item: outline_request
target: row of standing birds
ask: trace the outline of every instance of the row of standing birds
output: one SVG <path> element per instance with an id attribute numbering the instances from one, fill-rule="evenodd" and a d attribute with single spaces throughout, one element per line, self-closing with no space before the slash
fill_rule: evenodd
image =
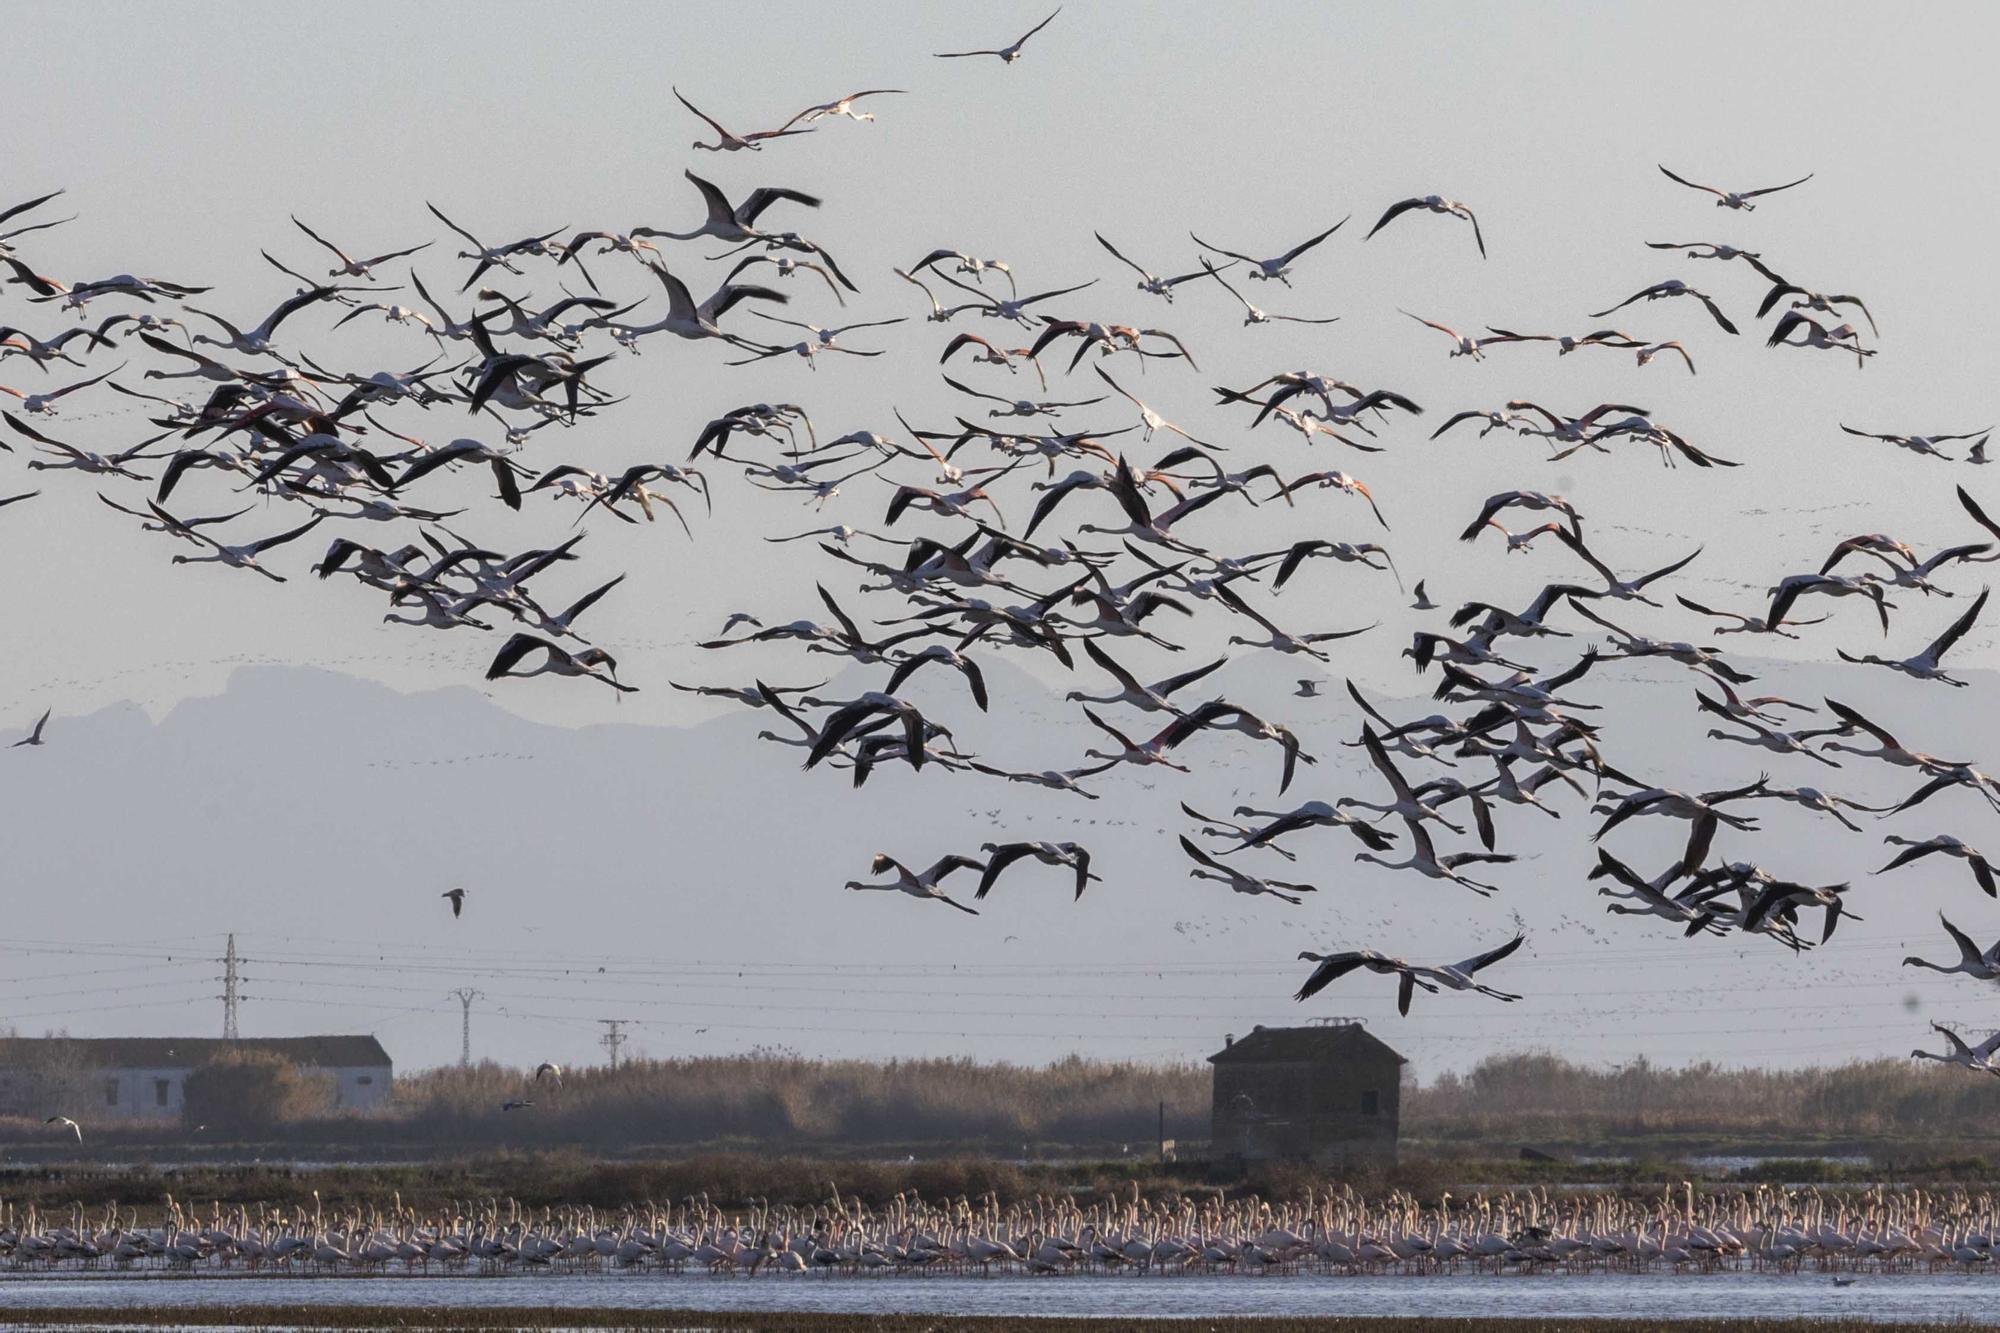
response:
<path id="1" fill-rule="evenodd" d="M 879 1209 L 837 1196 L 811 1207 L 759 1205 L 732 1214 L 696 1198 L 671 1206 L 528 1208 L 491 1201 L 427 1212 L 403 1206 L 336 1211 L 213 1205 L 205 1217 L 170 1200 L 157 1224 L 142 1225 L 136 1210 L 6 1211 L 0 1222 L 0 1255 L 18 1267 L 350 1272 L 661 1271 L 748 1275 L 813 1271 L 835 1274 L 1054 1274 L 1585 1272 L 1797 1271 L 1808 1266 L 1845 1281 L 1858 1272 L 1991 1271 L 2000 1207 L 1991 1195 L 1882 1189 L 1844 1196 L 1762 1187 L 1742 1193 L 1697 1195 L 1690 1184 L 1649 1199 L 1533 1192 L 1443 1198 L 1432 1207 L 1400 1192 L 1372 1202 L 1346 1191 L 1287 1205 L 1216 1195 L 1087 1204 L 1052 1198 L 1004 1206 L 991 1197 L 928 1202 L 902 1194 Z"/>
<path id="2" fill-rule="evenodd" d="M 735 615 L 702 649 L 785 646 L 886 673 L 881 688 L 830 699 L 819 684 L 676 684 L 770 714 L 766 739 L 864 783 L 883 764 L 1030 784 L 1095 800 L 1085 781 L 1137 769 L 1181 769 L 1207 736 L 1236 736 L 1276 752 L 1279 796 L 1317 759 L 1294 729 L 1231 697 L 1177 698 L 1223 665 L 1233 645 L 1324 663 L 1374 625 L 1282 626 L 1270 600 L 1311 564 L 1402 578 L 1382 540 L 1258 540 L 1273 513 L 1320 492 L 1367 504 L 1369 535 L 1387 535 L 1394 502 L 1346 471 L 1251 465 L 1170 420 L 1105 369 L 1108 362 L 1197 366 L 1186 339 L 1169 330 L 1043 312 L 1093 301 L 1094 279 L 1022 294 L 1010 264 L 940 247 L 897 275 L 930 295 L 927 323 L 972 316 L 1035 334 L 1020 349 L 960 331 L 939 354 L 1011 376 L 1070 338 L 1069 373 L 1091 355 L 1102 395 L 1022 398 L 944 377 L 960 405 L 991 402 L 984 419 L 822 435 L 800 404 L 753 402 L 712 419 L 684 460 L 639 463 L 614 477 L 582 462 L 529 465 L 530 448 L 608 418 L 627 400 L 601 382 L 661 336 L 724 348 L 731 365 L 889 352 L 838 341 L 908 316 L 829 326 L 771 316 L 791 295 L 744 275 L 794 282 L 843 306 L 860 291 L 824 244 L 765 222 L 773 210 L 817 210 L 820 198 L 771 185 L 737 196 L 688 171 L 704 212 L 694 229 L 550 230 L 494 246 L 431 205 L 458 239 L 475 305 L 456 315 L 409 269 L 416 305 L 391 300 L 378 268 L 429 249 L 433 240 L 359 260 L 300 221 L 297 229 L 338 261 L 321 280 L 265 253 L 300 289 L 248 328 L 193 303 L 212 288 L 130 275 L 64 281 L 31 267 L 12 242 L 58 223 L 30 219 L 0 234 L 7 289 L 82 316 L 109 302 L 119 313 L 49 338 L 0 329 L 0 358 L 113 366 L 46 392 L 9 389 L 8 436 L 34 445 L 30 467 L 152 487 L 104 504 L 194 552 L 173 556 L 284 580 L 265 557 L 329 523 L 339 528 L 314 572 L 347 575 L 389 599 L 385 621 L 454 632 L 514 622 L 486 677 L 565 676 L 632 693 L 611 650 L 588 641 L 577 623 L 626 576 L 577 587 L 566 604 L 536 595 L 580 559 L 585 532 L 513 552 L 457 533 L 452 523 L 539 495 L 632 525 L 670 512 L 691 539 L 687 500 L 714 501 L 701 458 L 819 513 L 871 482 L 886 505 L 875 529 L 840 521 L 766 539 L 812 545 L 887 613 L 866 624 L 820 582 L 828 621 Z M 1746 802 L 1784 800 L 1855 830 L 1856 800 L 1763 777 L 1730 788 L 1693 792 L 1627 774 L 1604 757 L 1610 727 L 1567 692 L 1602 663 L 1651 658 L 1685 666 L 1717 740 L 1832 769 L 1841 749 L 1920 782 L 1888 815 L 1959 788 L 2000 809 L 2000 786 L 1971 763 L 1912 750 L 1852 705 L 1739 694 L 1752 678 L 1715 647 L 1626 628 L 1653 588 L 1702 554 L 1628 578 L 1586 541 L 1583 511 L 1565 496 L 1524 488 L 1487 497 L 1461 535 L 1470 543 L 1497 529 L 1496 561 L 1550 537 L 1578 567 L 1517 610 L 1475 596 L 1447 609 L 1416 583 L 1414 609 L 1445 616 L 1402 650 L 1454 711 L 1398 722 L 1349 685 L 1363 719 L 1354 740 L 1387 793 L 1190 818 L 1180 842 L 1194 877 L 1294 906 L 1317 886 L 1252 869 L 1310 828 L 1342 828 L 1365 845 L 1355 859 L 1490 895 L 1481 867 L 1508 865 L 1499 816 L 1518 806 L 1559 820 L 1565 791 L 1605 817 L 1592 840 L 1641 815 L 1686 822 L 1686 851 L 1651 878 L 1600 851 L 1610 911 L 1658 918 L 1694 937 L 1741 930 L 1800 952 L 1832 936 L 1851 885 L 1804 883 L 1750 860 L 1709 859 L 1718 830 L 1755 831 Z M 898 692 L 914 673 L 935 665 L 959 675 L 980 712 L 990 707 L 978 655 L 1012 652 L 1098 675 L 1106 692 L 1070 691 L 1099 746 L 1064 768 L 1010 770 L 959 748 L 949 723 Z M 1892 591 L 1952 597 L 1938 576 L 2000 555 L 1986 540 L 1928 554 L 1887 534 L 1842 540 L 1818 568 L 1778 578 L 1767 605 L 1743 611 L 1676 599 L 1722 634 L 1799 636 L 1801 606 L 1867 601 L 1889 634 Z M 1426 411 L 1411 395 L 1311 370 L 1280 370 L 1245 388 L 1218 387 L 1218 406 L 1253 409 L 1246 432 L 1276 420 L 1312 445 L 1379 454 L 1394 424 Z M 1637 406 L 1604 402 L 1576 416 L 1517 399 L 1452 415 L 1432 438 L 1466 421 L 1547 443 L 1553 460 L 1642 446 L 1701 470 L 1738 467 Z M 1856 327 L 1821 322 L 1862 301 L 1785 280 L 1759 252 L 1721 243 L 1648 242 L 1696 260 L 1738 261 L 1768 285 L 1758 315 L 1780 314 L 1769 339 L 1869 358 Z M 1269 257 L 1208 244 L 1186 274 L 1162 278 L 1096 235 L 1145 293 L 1170 303 L 1191 284 L 1232 292 L 1250 326 L 1328 318 L 1268 314 L 1229 275 L 1284 288 L 1341 222 Z M 1081 845 L 1021 837 L 915 869 L 880 853 L 874 887 L 947 902 L 945 877 L 977 868 L 983 898 L 1002 869 L 1025 858 L 1073 873 L 1077 897 L 1096 876 Z M 1513 1000 L 1478 976 L 1522 946 L 1520 934 L 1452 965 L 1418 966 L 1369 947 L 1315 953 L 1300 1000 L 1357 969 L 1397 976 L 1400 1000 L 1448 989 Z M 407 369 L 336 370 L 292 341 L 310 311 L 404 327 L 433 354 Z M 195 472 L 234 476 L 237 490 L 301 506 L 302 522 L 253 541 L 216 535 L 250 510 L 190 516 L 180 489 Z M 1641 365 L 1687 346 L 1623 333 L 1470 335 L 1414 314 L 1472 360 L 1505 343 L 1634 350 Z M 62 410 L 142 401 L 155 434 L 91 448 L 57 435 Z M 1911 656 L 1840 656 L 1922 681 L 1957 685 L 1942 660 L 1984 609 L 1985 593 Z M 774 131 L 736 135 L 681 98 L 731 152 L 812 134 L 885 88 L 810 107 Z M 729 273 L 704 301 L 666 263 L 661 242 L 722 244 Z M 1223 656 L 1151 682 L 1124 655 L 1183 651 L 1195 632 L 1226 637 Z M 1635 305 L 1699 303 L 1725 335 L 1738 331 L 1715 298 L 1678 278 L 1650 284 L 1592 319 Z M 1421 212 L 1464 221 L 1484 256 L 1483 225 L 1464 203 L 1425 195 L 1391 205 L 1368 235 Z M 1964 858 L 1990 896 L 1991 871 L 1968 843 L 1941 833 L 1902 844 L 1895 866 L 1932 853 Z M 498 439 L 426 437 L 425 415 L 458 410 L 505 433 Z M 573 268 L 592 292 L 551 301 L 499 289 Z M 119 381 L 132 355 L 150 360 L 142 379 L 207 385 L 199 402 L 164 397 Z M 1739 214 L 1810 179 L 1731 193 L 1660 169 Z M 719 322 L 740 308 L 805 336 L 768 343 Z M 1603 632 L 1605 638 L 1552 669 L 1522 660 L 1530 649 Z M 424 506 L 455 472 L 492 479 L 492 496 L 456 492 L 456 508 Z M 1965 955 L 1955 971 L 1990 980 L 2000 963 L 1946 923 Z M 1851 430 L 1920 453 L 1984 432 L 1912 436 Z M 622 254 L 645 290 L 613 298 L 616 278 L 585 263 Z M 1127 425 L 1071 429 L 1066 415 L 1109 402 Z M 1946 1058 L 1997 1074 L 1991 1051 L 1959 1043 Z M 0 213 L 0 226 L 41 216 L 53 193 Z M 411 524 L 402 545 L 366 540 L 369 524 Z M 1175 443 L 1149 464 L 1132 456 L 1164 431 Z M 1990 536 L 2000 530 L 1961 487 L 1967 516 Z M 1548 520 L 1517 534 L 1500 523 L 1524 512 Z M 1446 851 L 1442 835 L 1466 836 L 1469 812 L 1478 844 Z M 960 54 L 1020 59 L 1026 36 L 1008 47 Z M 1824 912 L 1817 942 L 1801 935 L 1801 915 Z M 941 304 L 933 280 L 970 298 Z M 665 314 L 634 316 L 655 295 Z"/>

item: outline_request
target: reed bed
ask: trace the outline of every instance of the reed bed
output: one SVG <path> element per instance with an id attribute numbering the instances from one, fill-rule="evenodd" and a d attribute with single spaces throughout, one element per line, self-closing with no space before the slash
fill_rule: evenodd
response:
<path id="1" fill-rule="evenodd" d="M 401 1078 L 389 1110 L 368 1116 L 314 1113 L 309 1099 L 286 1099 L 259 1123 L 191 1139 L 186 1129 L 152 1122 L 96 1122 L 82 1152 L 138 1153 L 236 1145 L 263 1155 L 411 1157 L 568 1147 L 602 1158 L 658 1157 L 717 1147 L 823 1157 L 954 1151 L 1006 1157 L 1148 1154 L 1161 1130 L 1186 1146 L 1205 1143 L 1209 1130 L 1208 1066 L 1066 1059 L 1041 1067 L 942 1059 L 879 1062 L 807 1059 L 784 1052 L 734 1057 L 653 1061 L 571 1071 L 561 1088 L 537 1087 L 533 1115 L 500 1113 L 528 1084 L 527 1072 L 490 1063 L 425 1071 Z M 1667 1068 L 1640 1061 L 1617 1067 L 1584 1066 L 1546 1053 L 1493 1056 L 1463 1075 L 1449 1074 L 1402 1092 L 1403 1138 L 1446 1147 L 1545 1145 L 1605 1148 L 1624 1143 L 1734 1146 L 1773 1141 L 1808 1156 L 1816 1143 L 1993 1143 L 2000 1120 L 2000 1084 L 1905 1061 L 1881 1060 L 1802 1070 L 1731 1069 L 1709 1064 Z M 38 1116 L 0 1117 L 0 1144 L 54 1148 Z"/>
<path id="2" fill-rule="evenodd" d="M 570 1146 L 599 1157 L 663 1156 L 704 1147 L 779 1150 L 813 1156 L 877 1155 L 949 1145 L 962 1152 L 1028 1158 L 1087 1148 L 1101 1156 L 1149 1152 L 1160 1130 L 1185 1144 L 1206 1142 L 1209 1130 L 1208 1066 L 1066 1059 L 1041 1067 L 944 1059 L 868 1062 L 765 1053 L 738 1057 L 651 1061 L 571 1071 L 561 1088 L 538 1087 L 532 1116 L 499 1112 L 529 1084 L 527 1072 L 490 1063 L 425 1071 L 401 1078 L 388 1111 L 368 1116 L 310 1113 L 307 1099 L 280 1100 L 261 1124 L 229 1130 L 228 1142 L 256 1147 L 265 1157 L 365 1146 L 380 1158 Z M 1993 1142 L 2000 1119 L 2000 1084 L 1906 1061 L 1880 1060 L 1801 1070 L 1732 1069 L 1710 1064 L 1668 1068 L 1640 1060 L 1617 1068 L 1581 1065 L 1550 1054 L 1528 1053 L 1491 1057 L 1463 1075 L 1447 1074 L 1401 1094 L 1404 1139 L 1449 1145 L 1613 1145 L 1623 1142 L 1781 1142 L 1802 1153 L 1815 1141 Z M 94 1122 L 84 1152 L 200 1146 L 219 1141 L 213 1124 L 196 1141 L 178 1124 Z M 0 1144 L 54 1147 L 38 1116 L 0 1117 Z"/>
<path id="3" fill-rule="evenodd" d="M 915 1142 L 1087 1144 L 1155 1139 L 1163 1105 L 1169 1138 L 1207 1139 L 1210 1073 L 1206 1064 L 1155 1065 L 1066 1059 L 1040 1068 L 944 1060 L 867 1062 L 756 1057 L 668 1061 L 578 1071 L 555 1099 L 537 1099 L 549 1136 L 591 1147 L 625 1142 L 710 1142 L 736 1137 L 766 1142 L 870 1145 Z M 1781 1138 L 1988 1137 L 2000 1118 L 2000 1083 L 1966 1078 L 1958 1071 L 1886 1059 L 1799 1070 L 1734 1069 L 1712 1064 L 1665 1068 L 1642 1060 L 1615 1067 L 1588 1066 L 1538 1052 L 1489 1057 L 1464 1075 L 1446 1074 L 1402 1093 L 1405 1136 L 1463 1142 L 1578 1141 L 1678 1134 Z M 479 1066 L 422 1073 L 399 1087 L 398 1113 L 411 1132 L 485 1143 L 519 1131 L 498 1124 L 494 1109 L 521 1084 L 517 1070 Z"/>
<path id="4" fill-rule="evenodd" d="M 1730 1138 L 1795 1140 L 1803 1135 L 1834 1139 L 1981 1139 L 1989 1137 L 2000 1109 L 2000 1086 L 1993 1081 L 1950 1076 L 1959 1072 L 1883 1058 L 1830 1067 L 1786 1070 L 1730 1068 L 1713 1064 L 1661 1068 L 1642 1059 L 1619 1067 L 1586 1066 L 1553 1055 L 1529 1053 L 1489 1058 L 1463 1076 L 1448 1074 L 1402 1095 L 1404 1133 L 1445 1141 L 1600 1142 L 1647 1137 L 1705 1135 Z"/>

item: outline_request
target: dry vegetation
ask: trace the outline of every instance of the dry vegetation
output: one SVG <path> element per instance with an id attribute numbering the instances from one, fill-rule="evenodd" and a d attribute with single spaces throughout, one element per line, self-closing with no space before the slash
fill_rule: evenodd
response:
<path id="1" fill-rule="evenodd" d="M 1208 1087 L 1206 1066 L 1161 1066 L 1066 1059 L 1045 1067 L 980 1064 L 968 1060 L 818 1061 L 785 1056 L 635 1062 L 620 1069 L 574 1070 L 560 1090 L 545 1086 L 533 1091 L 539 1136 L 609 1152 L 631 1144 L 695 1144 L 733 1141 L 866 1148 L 927 1144 L 979 1145 L 1018 1154 L 1024 1144 L 1099 1145 L 1131 1139 L 1150 1147 L 1165 1102 L 1169 1136 L 1206 1137 Z M 415 1134 L 494 1146 L 518 1142 L 519 1126 L 499 1123 L 494 1112 L 504 1099 L 522 1094 L 521 1074 L 490 1065 L 434 1070 L 399 1083 L 398 1108 Z"/>
<path id="2" fill-rule="evenodd" d="M 1070 1060 L 1035 1068 L 944 1059 L 875 1063 L 764 1057 L 660 1062 L 576 1072 L 563 1089 L 536 1092 L 536 1133 L 546 1139 L 612 1152 L 624 1144 L 713 1144 L 731 1140 L 821 1149 L 946 1144 L 1015 1153 L 1062 1146 L 1152 1145 L 1163 1103 L 1167 1136 L 1189 1144 L 1207 1140 L 1210 1072 L 1202 1063 L 1167 1066 Z M 1404 1090 L 1404 1137 L 1447 1144 L 1581 1143 L 1671 1137 L 1782 1141 L 1988 1138 L 2000 1124 L 2000 1084 L 1948 1069 L 1889 1059 L 1794 1071 L 1739 1070 L 1709 1064 L 1665 1069 L 1640 1061 L 1616 1069 L 1578 1065 L 1550 1055 L 1526 1054 L 1490 1058 L 1468 1072 Z M 519 1127 L 504 1123 L 494 1108 L 521 1088 L 520 1074 L 492 1066 L 434 1071 L 403 1082 L 397 1109 L 413 1134 L 487 1147 L 518 1143 Z"/>
<path id="3" fill-rule="evenodd" d="M 2000 1128 L 2000 1084 L 1956 1070 L 1902 1060 L 1877 1060 L 1806 1070 L 1742 1070 L 1707 1064 L 1663 1069 L 1641 1060 L 1620 1068 L 1584 1067 L 1547 1054 L 1489 1058 L 1463 1077 L 1449 1075 L 1404 1095 L 1404 1134 L 1447 1142 L 1486 1144 L 1513 1142 L 1597 1143 L 1670 1137 L 1794 1143 L 1802 1141 L 1987 1140 Z"/>
<path id="4" fill-rule="evenodd" d="M 254 1050 L 241 1050 L 218 1056 L 191 1071 L 183 1089 L 185 1119 L 189 1123 L 203 1126 L 219 1135 L 237 1136 L 254 1135 L 262 1125 L 310 1120 L 326 1115 L 332 1103 L 330 1076 L 308 1073 L 277 1054 Z"/>
<path id="5" fill-rule="evenodd" d="M 675 1156 L 705 1149 L 773 1150 L 822 1158 L 895 1158 L 944 1152 L 1018 1158 L 1150 1156 L 1163 1111 L 1165 1134 L 1197 1154 L 1208 1136 L 1209 1074 L 1206 1064 L 1156 1065 L 1069 1059 L 1041 1067 L 982 1064 L 967 1060 L 837 1061 L 764 1054 L 732 1058 L 653 1061 L 572 1071 L 561 1088 L 532 1084 L 525 1072 L 489 1064 L 427 1071 L 399 1079 L 390 1110 L 367 1118 L 325 1114 L 310 1085 L 253 1061 L 205 1071 L 189 1087 L 191 1123 L 206 1124 L 205 1140 L 273 1145 L 299 1156 L 410 1156 L 572 1149 L 606 1159 Z M 1467 1073 L 1404 1089 L 1403 1139 L 1447 1157 L 1510 1155 L 1522 1144 L 1565 1150 L 1591 1146 L 1657 1153 L 1727 1146 L 1798 1152 L 1838 1143 L 1877 1153 L 1907 1142 L 1977 1152 L 2000 1136 L 2000 1082 L 1892 1059 L 1801 1071 L 1733 1070 L 1716 1066 L 1600 1068 L 1529 1053 L 1491 1058 Z M 87 1146 L 194 1146 L 181 1125 L 93 1122 Z M 0 1121 L 0 1142 L 55 1146 L 37 1114 Z M 531 1096 L 532 1109 L 502 1114 L 502 1102 Z"/>
<path id="6" fill-rule="evenodd" d="M 1084 1202 L 1134 1193 L 1164 1200 L 1222 1185 L 1273 1199 L 1297 1199 L 1337 1181 L 1373 1196 L 1400 1189 L 1422 1199 L 1472 1186 L 1596 1182 L 1643 1194 L 1691 1176 L 1728 1189 L 1761 1179 L 1863 1184 L 1875 1180 L 1994 1181 L 2000 1086 L 1956 1072 L 1882 1060 L 1811 1072 L 1730 1071 L 1712 1067 L 1593 1069 L 1531 1054 L 1491 1059 L 1467 1074 L 1405 1091 L 1405 1149 L 1397 1162 L 1368 1161 L 1339 1169 L 1270 1162 L 1227 1181 L 1201 1160 L 1207 1129 L 1208 1069 L 1070 1061 L 1039 1069 L 932 1060 L 878 1064 L 772 1056 L 649 1063 L 573 1072 L 563 1087 L 529 1088 L 526 1073 L 490 1065 L 430 1071 L 399 1082 L 396 1105 L 380 1116 L 277 1115 L 266 1130 L 228 1141 L 181 1126 L 92 1124 L 82 1155 L 105 1154 L 119 1167 L 91 1168 L 37 1120 L 0 1121 L 12 1158 L 66 1163 L 58 1169 L 13 1169 L 0 1180 L 6 1198 L 52 1206 L 174 1196 L 223 1203 L 296 1202 L 315 1190 L 330 1203 L 378 1201 L 394 1190 L 409 1204 L 505 1195 L 531 1205 L 626 1203 L 704 1195 L 728 1207 L 755 1198 L 805 1205 L 838 1193 L 876 1206 L 909 1191 L 926 1198 L 1067 1194 Z M 1730 1149 L 1799 1155 L 1870 1153 L 1878 1165 L 1781 1160 L 1744 1171 L 1688 1169 L 1677 1157 Z M 261 1068 L 228 1071 L 265 1105 L 293 1105 L 298 1089 Z M 1519 1146 L 1624 1152 L 1631 1160 L 1587 1164 L 1518 1161 Z M 153 1170 L 128 1163 L 215 1157 L 240 1164 L 253 1155 L 272 1162 L 408 1162 L 343 1168 L 196 1164 Z M 1163 1101 L 1168 1135 L 1186 1146 L 1182 1162 L 1159 1165 L 1151 1148 Z M 527 1093 L 535 1107 L 502 1114 L 500 1103 Z"/>

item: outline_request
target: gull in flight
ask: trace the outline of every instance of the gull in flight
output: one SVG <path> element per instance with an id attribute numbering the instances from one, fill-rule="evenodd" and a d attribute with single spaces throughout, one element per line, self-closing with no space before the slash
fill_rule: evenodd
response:
<path id="1" fill-rule="evenodd" d="M 52 707 L 42 715 L 34 725 L 29 735 L 18 741 L 14 742 L 10 748 L 19 748 L 25 746 L 40 746 L 45 744 L 43 733 L 46 725 L 52 713 Z"/>
<path id="2" fill-rule="evenodd" d="M 985 55 L 995 56 L 1010 65 L 1022 58 L 1024 47 L 1028 40 L 1045 28 L 1062 11 L 1060 7 L 1011 44 L 1003 48 L 962 51 L 933 54 L 935 58 L 961 58 Z"/>

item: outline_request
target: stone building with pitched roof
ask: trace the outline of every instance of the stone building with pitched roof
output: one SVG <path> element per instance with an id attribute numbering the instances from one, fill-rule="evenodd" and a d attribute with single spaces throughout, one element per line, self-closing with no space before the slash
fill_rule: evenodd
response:
<path id="1" fill-rule="evenodd" d="M 1355 1021 L 1342 1020 L 1304 1027 L 1279 1028 L 1259 1026 L 1208 1058 L 1213 1067 L 1211 1154 L 1218 1161 L 1296 1160 L 1328 1163 L 1364 1156 L 1394 1156 L 1397 1147 L 1401 1074 L 1405 1059 Z"/>

